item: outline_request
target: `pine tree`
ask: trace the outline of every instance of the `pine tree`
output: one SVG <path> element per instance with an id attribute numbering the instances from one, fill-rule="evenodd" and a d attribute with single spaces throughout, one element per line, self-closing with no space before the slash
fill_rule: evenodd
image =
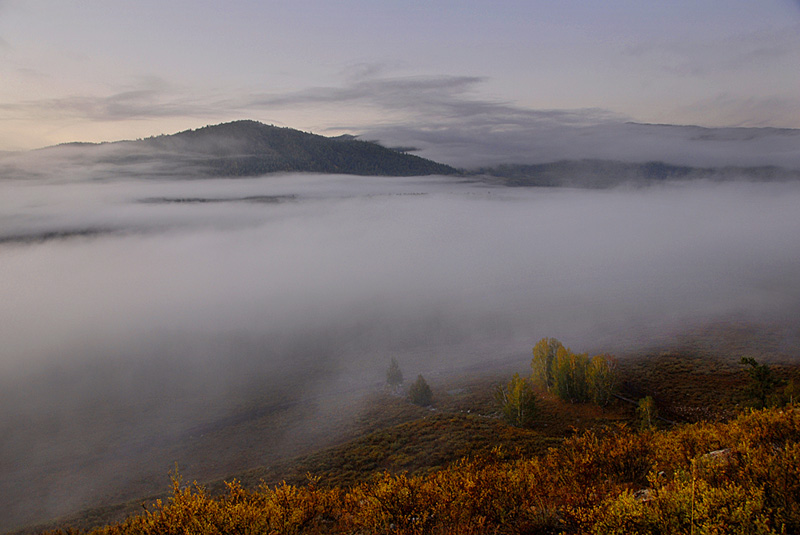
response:
<path id="1" fill-rule="evenodd" d="M 752 382 L 748 387 L 748 392 L 753 399 L 757 408 L 766 408 L 768 399 L 779 382 L 772 376 L 772 371 L 767 365 L 758 363 L 755 359 L 747 357 L 742 357 L 740 363 L 751 367 L 747 370 Z"/>
<path id="2" fill-rule="evenodd" d="M 391 358 L 390 366 L 387 371 L 386 380 L 388 385 L 390 385 L 393 389 L 397 390 L 403 382 L 403 375 L 398 363 L 395 358 Z"/>
<path id="3" fill-rule="evenodd" d="M 418 375 L 417 380 L 412 385 L 409 390 L 409 397 L 412 403 L 423 407 L 431 405 L 432 401 L 432 392 L 422 375 Z"/>

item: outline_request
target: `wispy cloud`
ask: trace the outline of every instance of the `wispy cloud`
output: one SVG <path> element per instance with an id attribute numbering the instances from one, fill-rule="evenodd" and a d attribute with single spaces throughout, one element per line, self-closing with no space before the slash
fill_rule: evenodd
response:
<path id="1" fill-rule="evenodd" d="M 444 123 L 454 120 L 459 121 L 483 118 L 484 122 L 496 127 L 534 120 L 539 123 L 553 123 L 577 125 L 595 124 L 599 122 L 624 119 L 621 115 L 599 109 L 563 110 L 531 110 L 505 102 L 477 98 L 473 96 L 487 78 L 471 76 L 416 76 L 412 77 L 374 78 L 361 79 L 339 87 L 318 87 L 292 93 L 251 95 L 232 105 L 243 109 L 287 107 L 314 104 L 318 105 L 343 104 L 375 106 L 388 111 L 403 111 L 410 122 L 427 121 Z M 351 126 L 361 128 L 366 125 Z"/>
<path id="2" fill-rule="evenodd" d="M 343 79 L 351 82 L 374 78 L 382 76 L 395 69 L 403 67 L 402 62 L 373 61 L 371 62 L 359 62 L 346 66 L 340 73 Z"/>
<path id="3" fill-rule="evenodd" d="M 461 76 L 418 76 L 402 78 L 377 78 L 361 79 L 340 87 L 318 87 L 291 93 L 252 95 L 244 99 L 241 103 L 242 107 L 280 107 L 304 104 L 315 104 L 350 103 L 379 105 L 388 109 L 410 109 L 422 111 L 433 106 L 442 109 L 460 100 L 463 95 L 485 79 L 479 77 Z"/>
<path id="4" fill-rule="evenodd" d="M 473 76 L 420 76 L 398 77 L 375 76 L 388 70 L 383 64 L 356 64 L 342 84 L 282 93 L 251 93 L 225 99 L 211 94 L 199 95 L 177 88 L 156 77 L 143 78 L 113 94 L 101 97 L 77 96 L 0 105 L 0 117 L 17 118 L 26 115 L 77 117 L 90 121 L 120 121 L 145 118 L 186 117 L 225 120 L 288 113 L 298 109 L 329 118 L 322 121 L 324 129 L 347 130 L 388 145 L 419 147 L 419 155 L 467 168 L 504 163 L 539 163 L 567 159 L 595 158 L 634 161 L 660 160 L 678 164 L 709 166 L 726 165 L 778 165 L 799 168 L 798 137 L 779 130 L 766 130 L 721 144 L 707 136 L 698 136 L 695 129 L 636 124 L 629 118 L 604 109 L 529 109 L 509 102 L 478 97 L 484 78 Z M 734 95 L 718 95 L 711 100 L 696 103 L 697 112 L 708 106 L 728 111 L 730 124 L 746 126 L 763 126 L 752 117 L 778 118 L 794 112 L 791 101 L 779 98 L 742 99 Z"/>
<path id="5" fill-rule="evenodd" d="M 773 30 L 765 30 L 731 36 L 721 39 L 714 40 L 682 42 L 651 42 L 629 46 L 625 49 L 625 53 L 652 63 L 668 75 L 704 77 L 723 72 L 740 72 L 744 69 L 753 68 L 760 68 L 766 65 L 781 61 L 800 50 L 800 23 L 790 27 Z"/>
<path id="6" fill-rule="evenodd" d="M 217 98 L 213 95 L 192 95 L 172 87 L 158 77 L 144 77 L 137 83 L 109 95 L 80 95 L 0 104 L 0 109 L 7 118 L 18 118 L 43 114 L 68 116 L 103 121 L 111 121 L 152 117 L 215 115 L 221 116 L 250 111 L 287 109 L 303 105 L 325 105 L 371 106 L 390 111 L 399 111 L 414 119 L 421 117 L 442 121 L 467 118 L 484 117 L 489 122 L 497 125 L 518 121 L 520 117 L 542 121 L 576 124 L 621 117 L 604 110 L 532 110 L 519 107 L 506 102 L 476 98 L 470 95 L 487 79 L 473 76 L 426 76 L 378 78 L 372 76 L 384 68 L 379 65 L 365 64 L 356 66 L 346 83 L 338 86 L 316 87 L 285 93 L 252 93 L 233 98 Z"/>
<path id="7" fill-rule="evenodd" d="M 75 118 L 93 121 L 121 121 L 135 119 L 213 115 L 214 102 L 207 97 L 196 96 L 183 88 L 176 87 L 157 76 L 138 76 L 130 83 L 120 87 L 118 91 L 105 95 L 71 95 L 62 97 L 28 100 L 12 103 L 0 103 L 0 117 L 8 119 L 65 118 Z M 43 76 L 35 71 L 29 71 L 28 75 Z"/>
<path id="8" fill-rule="evenodd" d="M 789 116 L 800 119 L 800 105 L 788 98 L 775 96 L 768 97 L 739 96 L 724 92 L 681 108 L 680 112 L 695 113 L 700 113 L 705 109 L 715 109 L 720 117 L 725 117 L 727 124 L 744 127 L 762 127 L 777 123 Z"/>

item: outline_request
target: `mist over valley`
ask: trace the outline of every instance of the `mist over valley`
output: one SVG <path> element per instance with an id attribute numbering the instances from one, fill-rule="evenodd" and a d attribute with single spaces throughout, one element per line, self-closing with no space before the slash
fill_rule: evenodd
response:
<path id="1" fill-rule="evenodd" d="M 613 171 L 639 168 L 572 163 L 558 170 L 567 179 L 588 165 L 608 178 L 602 187 L 512 187 L 485 175 L 360 176 L 339 174 L 282 173 L 236 178 L 150 171 L 164 167 L 144 159 L 122 165 L 87 157 L 64 167 L 52 152 L 23 154 L 37 170 L 23 174 L 19 163 L 0 180 L 0 341 L 0 380 L 2 384 L 0 501 L 8 506 L 5 529 L 65 514 L 99 503 L 112 504 L 162 490 L 168 472 L 177 465 L 187 479 L 220 477 L 335 440 L 335 427 L 355 412 L 363 396 L 382 387 L 389 359 L 398 359 L 408 376 L 447 377 L 471 369 L 525 369 L 534 342 L 549 335 L 590 351 L 624 352 L 671 343 L 676 335 L 692 327 L 724 322 L 766 325 L 779 335 L 777 354 L 791 356 L 798 343 L 800 183 L 791 178 L 755 180 L 745 172 L 721 181 L 695 170 L 679 180 L 616 181 Z"/>
<path id="2" fill-rule="evenodd" d="M 4 183 L 2 309 L 4 430 L 5 496 L 21 498 L 20 483 L 38 482 L 29 490 L 56 516 L 109 495 L 123 499 L 131 476 L 148 480 L 151 491 L 162 487 L 164 474 L 177 462 L 189 477 L 226 474 L 218 463 L 169 450 L 194 428 L 224 419 L 256 401 L 282 403 L 368 388 L 381 382 L 389 358 L 397 357 L 409 373 L 453 372 L 470 365 L 515 359 L 524 363 L 534 341 L 549 335 L 603 351 L 648 344 L 690 324 L 724 319 L 793 322 L 798 296 L 797 270 L 800 190 L 796 184 L 695 184 L 636 190 L 510 189 L 440 177 L 406 178 L 287 175 L 237 180 L 136 182 Z M 316 425 L 313 412 L 296 427 Z M 277 436 L 265 447 L 286 448 Z M 179 202 L 175 199 L 203 199 L 214 202 Z"/>
<path id="3" fill-rule="evenodd" d="M 800 1 L 701 0 L 696 2 L 323 2 L 176 2 L 100 0 L 57 2 L 0 1 L 0 534 L 300 533 L 318 535 L 453 533 L 800 533 L 800 68 Z"/>

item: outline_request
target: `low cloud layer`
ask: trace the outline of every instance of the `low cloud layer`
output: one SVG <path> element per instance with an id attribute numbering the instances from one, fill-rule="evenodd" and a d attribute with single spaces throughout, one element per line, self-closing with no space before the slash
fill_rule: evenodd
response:
<path id="1" fill-rule="evenodd" d="M 554 336 L 579 349 L 605 350 L 644 344 L 688 324 L 731 318 L 762 321 L 795 319 L 800 295 L 797 260 L 800 256 L 800 187 L 794 184 L 689 184 L 634 190 L 507 189 L 437 177 L 406 178 L 280 175 L 232 180 L 88 181 L 17 180 L 0 183 L 0 266 L 0 339 L 4 340 L 0 372 L 5 392 L 0 427 L 9 439 L 2 446 L 3 461 L 14 468 L 0 488 L 0 497 L 21 494 L 21 481 L 38 481 L 32 492 L 55 513 L 105 493 L 122 493 L 139 466 L 148 465 L 160 476 L 175 459 L 151 459 L 153 444 L 225 417 L 256 397 L 283 398 L 288 384 L 295 392 L 332 392 L 371 387 L 382 380 L 390 357 L 399 358 L 407 374 L 429 374 L 510 359 L 524 362 L 531 347 L 542 336 Z M 73 483 L 75 503 L 65 501 L 60 485 Z M 107 466 L 126 458 L 126 474 L 110 473 Z"/>
<path id="2" fill-rule="evenodd" d="M 276 176 L 261 179 L 50 184 L 30 181 L 4 184 L 2 234 L 4 303 L 0 315 L 5 351 L 2 365 L 5 372 L 48 362 L 66 347 L 91 339 L 116 344 L 118 335 L 131 340 L 159 332 L 227 332 L 241 329 L 287 336 L 296 330 L 350 328 L 386 321 L 389 333 L 401 340 L 405 322 L 424 324 L 436 314 L 458 333 L 471 332 L 498 314 L 503 332 L 528 339 L 557 330 L 580 337 L 605 322 L 612 331 L 631 321 L 646 323 L 709 314 L 761 313 L 798 297 L 789 277 L 798 252 L 795 243 L 797 185 L 690 185 L 604 193 L 578 190 L 504 189 L 431 178 L 399 179 L 299 176 Z"/>

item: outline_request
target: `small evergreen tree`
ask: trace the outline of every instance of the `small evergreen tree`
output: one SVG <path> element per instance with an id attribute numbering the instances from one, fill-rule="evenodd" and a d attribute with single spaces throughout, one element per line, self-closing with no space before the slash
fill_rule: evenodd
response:
<path id="1" fill-rule="evenodd" d="M 409 390 L 409 398 L 412 403 L 423 407 L 431 405 L 432 401 L 432 392 L 422 375 L 418 375 L 417 379 L 411 386 Z"/>
<path id="2" fill-rule="evenodd" d="M 390 366 L 387 371 L 386 380 L 388 385 L 390 385 L 394 390 L 398 389 L 403 382 L 403 375 L 398 363 L 395 358 L 391 358 Z"/>
<path id="3" fill-rule="evenodd" d="M 767 401 L 775 388 L 779 382 L 773 377 L 771 369 L 767 365 L 758 363 L 755 359 L 748 357 L 742 357 L 739 363 L 750 366 L 747 371 L 751 379 L 750 385 L 748 386 L 747 391 L 753 400 L 757 408 L 763 408 L 767 406 Z"/>

